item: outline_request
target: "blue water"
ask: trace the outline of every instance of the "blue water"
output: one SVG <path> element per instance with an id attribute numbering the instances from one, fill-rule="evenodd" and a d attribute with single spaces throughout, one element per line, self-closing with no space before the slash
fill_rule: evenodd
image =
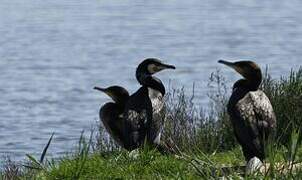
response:
<path id="1" fill-rule="evenodd" d="M 221 58 L 234 60 L 241 59 L 255 60 L 264 68 L 269 65 L 271 74 L 276 78 L 282 75 L 287 75 L 291 68 L 296 68 L 301 65 L 302 45 L 302 1 L 298 0 L 287 1 L 237 0 L 222 1 L 218 0 L 171 0 L 167 1 L 107 0 L 73 1 L 69 0 L 2 0 L 0 4 L 0 115 L 0 155 L 9 155 L 16 159 L 22 159 L 26 153 L 38 155 L 42 150 L 52 132 L 57 133 L 49 151 L 54 157 L 71 150 L 76 143 L 82 130 L 88 131 L 97 124 L 99 106 L 109 100 L 106 96 L 92 90 L 95 85 L 104 86 L 119 84 L 133 92 L 139 87 L 134 76 L 136 65 L 145 57 L 158 57 L 168 63 L 176 65 L 177 70 L 163 72 L 157 75 L 167 85 L 171 79 L 171 86 L 178 88 L 184 85 L 189 93 L 195 81 L 196 104 L 204 105 L 208 103 L 207 84 L 210 73 L 219 67 L 227 78 L 229 84 L 240 76 L 216 63 Z"/>

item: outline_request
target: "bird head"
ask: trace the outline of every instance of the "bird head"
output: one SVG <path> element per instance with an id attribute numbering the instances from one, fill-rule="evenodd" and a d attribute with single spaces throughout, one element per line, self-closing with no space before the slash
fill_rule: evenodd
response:
<path id="1" fill-rule="evenodd" d="M 175 66 L 167 64 L 162 63 L 161 60 L 154 58 L 148 58 L 146 59 L 138 65 L 137 72 L 138 73 L 144 73 L 149 74 L 151 75 L 156 73 L 165 69 L 175 69 Z"/>
<path id="2" fill-rule="evenodd" d="M 129 94 L 127 90 L 122 87 L 118 86 L 111 86 L 107 88 L 94 87 L 95 90 L 98 90 L 105 93 L 106 94 L 110 97 L 111 97 L 114 102 L 118 103 L 122 102 L 126 102 L 128 100 L 129 96 Z"/>
<path id="3" fill-rule="evenodd" d="M 163 70 L 168 69 L 175 69 L 175 66 L 167 64 L 162 63 L 161 60 L 154 58 L 148 58 L 144 60 L 138 65 L 136 72 L 136 76 L 137 80 L 141 83 L 143 80 L 145 78 Z"/>
<path id="4" fill-rule="evenodd" d="M 218 63 L 220 63 L 232 68 L 233 69 L 240 74 L 246 79 L 250 80 L 251 79 L 256 78 L 260 76 L 261 78 L 261 70 L 260 68 L 255 62 L 251 61 L 244 61 L 230 62 L 223 60 L 219 60 Z"/>

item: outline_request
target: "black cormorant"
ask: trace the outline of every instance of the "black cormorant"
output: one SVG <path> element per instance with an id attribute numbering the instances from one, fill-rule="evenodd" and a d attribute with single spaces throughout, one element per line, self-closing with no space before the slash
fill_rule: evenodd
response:
<path id="1" fill-rule="evenodd" d="M 276 118 L 271 104 L 268 98 L 263 91 L 259 90 L 260 85 L 262 80 L 262 74 L 260 69 L 258 65 L 251 61 L 247 61 L 229 62 L 222 60 L 217 61 L 236 70 L 240 74 L 245 78 L 237 81 L 233 86 L 233 92 L 229 100 L 228 106 L 228 110 L 234 130 L 235 135 L 242 148 L 246 161 L 248 161 L 254 157 L 256 157 L 263 161 L 265 157 L 265 151 L 264 147 L 267 141 L 269 136 L 272 136 L 275 131 L 276 125 Z"/>
<path id="2" fill-rule="evenodd" d="M 101 91 L 105 93 L 112 98 L 113 102 L 106 103 L 106 104 L 102 106 L 99 113 L 100 119 L 103 123 L 105 127 L 108 132 L 112 137 L 120 146 L 125 147 L 124 145 L 125 139 L 124 135 L 125 133 L 123 127 L 123 115 L 125 108 L 126 102 L 127 102 L 129 98 L 129 94 L 127 90 L 122 87 L 118 86 L 111 86 L 107 88 L 94 87 L 94 89 Z"/>
<path id="3" fill-rule="evenodd" d="M 137 68 L 136 73 L 136 77 L 141 86 L 135 93 L 130 96 L 126 104 L 124 115 L 124 122 L 126 142 L 125 145 L 126 149 L 131 150 L 135 149 L 139 147 L 146 141 L 148 144 L 160 146 L 160 139 L 163 127 L 165 116 L 165 106 L 163 98 L 165 94 L 165 88 L 161 80 L 153 76 L 152 75 L 162 70 L 167 69 L 175 69 L 174 66 L 162 63 L 160 60 L 153 58 L 149 58 L 142 61 Z"/>

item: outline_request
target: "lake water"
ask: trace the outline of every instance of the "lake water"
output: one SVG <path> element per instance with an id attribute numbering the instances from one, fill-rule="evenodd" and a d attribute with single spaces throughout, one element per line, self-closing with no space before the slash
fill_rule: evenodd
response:
<path id="1" fill-rule="evenodd" d="M 177 88 L 184 86 L 189 94 L 194 81 L 197 104 L 203 105 L 208 102 L 207 91 L 207 82 L 211 72 L 220 67 L 230 83 L 240 76 L 216 63 L 221 58 L 234 60 L 241 59 L 255 60 L 264 68 L 269 65 L 271 74 L 276 78 L 288 74 L 291 68 L 296 68 L 301 65 L 302 47 L 302 1 L 298 0 L 287 1 L 237 0 L 222 1 L 218 0 L 169 0 L 165 1 L 111 0 L 74 1 L 68 0 L 2 0 L 0 6 L 0 134 L 0 155 L 9 155 L 16 159 L 23 159 L 26 153 L 39 155 L 52 132 L 57 133 L 48 151 L 55 157 L 71 150 L 78 140 L 82 130 L 88 131 L 97 125 L 99 106 L 109 100 L 105 95 L 91 89 L 96 85 L 100 86 L 121 85 L 133 93 L 139 86 L 134 77 L 136 65 L 146 57 L 157 57 L 177 67 L 175 71 L 160 72 L 157 76 L 167 85 L 170 79 L 172 86 Z"/>

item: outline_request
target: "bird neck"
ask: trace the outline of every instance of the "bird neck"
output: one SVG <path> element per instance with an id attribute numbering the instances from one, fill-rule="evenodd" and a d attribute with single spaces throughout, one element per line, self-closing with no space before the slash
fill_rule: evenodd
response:
<path id="1" fill-rule="evenodd" d="M 250 91 L 254 91 L 258 90 L 259 87 L 262 81 L 262 77 L 261 72 L 259 73 L 257 73 L 252 76 L 245 79 L 241 79 L 236 82 L 233 87 L 233 89 L 235 89 L 239 87 L 244 88 Z"/>
<path id="2" fill-rule="evenodd" d="M 124 110 L 129 97 L 117 97 L 119 98 L 115 98 L 114 101 L 116 105 L 119 112 L 123 112 Z"/>
<path id="3" fill-rule="evenodd" d="M 119 113 L 123 113 L 125 109 L 126 103 L 127 102 L 115 102 L 115 103 L 117 107 L 117 109 Z"/>
<path id="4" fill-rule="evenodd" d="M 163 84 L 160 79 L 157 78 L 152 76 L 153 75 L 145 74 L 138 74 L 137 77 L 138 82 L 143 86 L 151 88 L 159 91 L 163 96 L 165 93 L 165 88 Z"/>

